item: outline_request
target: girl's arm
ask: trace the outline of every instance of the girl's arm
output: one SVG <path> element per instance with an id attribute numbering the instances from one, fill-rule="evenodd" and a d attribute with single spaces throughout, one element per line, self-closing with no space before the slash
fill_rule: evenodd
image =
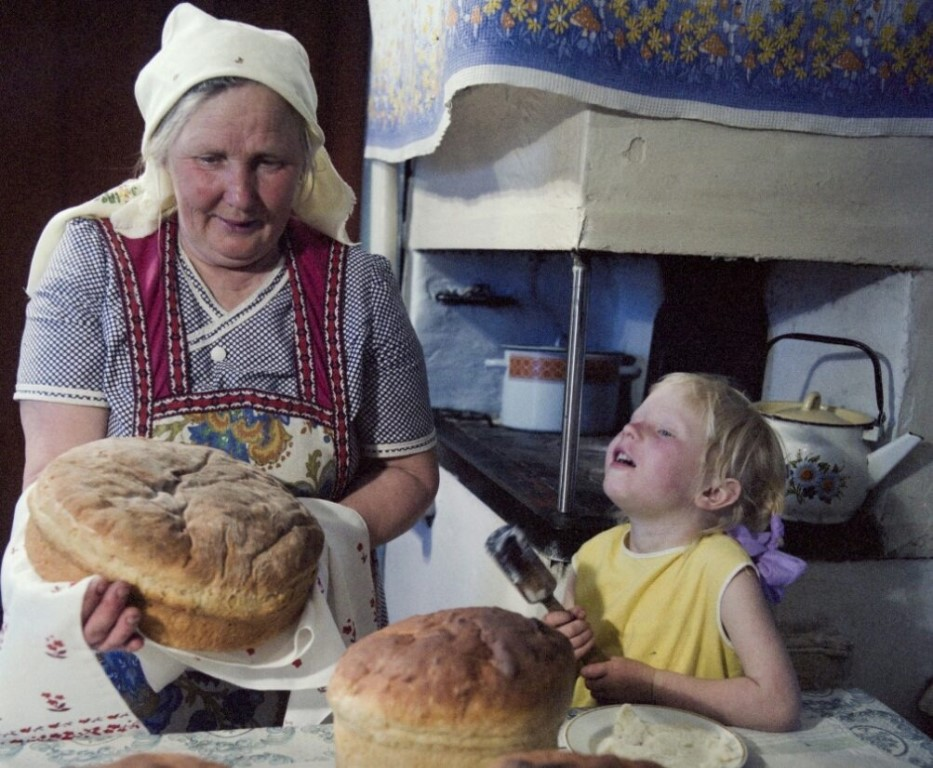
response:
<path id="1" fill-rule="evenodd" d="M 656 670 L 640 662 L 619 658 L 585 667 L 582 672 L 593 695 L 602 702 L 641 701 L 683 709 L 703 714 L 727 725 L 767 731 L 789 731 L 799 727 L 800 693 L 797 677 L 754 572 L 747 568 L 733 579 L 724 592 L 721 609 L 723 625 L 742 663 L 745 676 L 726 680 L 701 679 L 665 670 Z"/>

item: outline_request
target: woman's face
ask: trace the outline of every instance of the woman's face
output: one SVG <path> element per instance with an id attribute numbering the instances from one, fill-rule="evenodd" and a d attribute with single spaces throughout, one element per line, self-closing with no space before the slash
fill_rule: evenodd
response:
<path id="1" fill-rule="evenodd" d="M 181 129 L 168 154 L 167 169 L 172 179 L 177 202 L 181 244 L 191 259 L 210 268 L 263 270 L 277 259 L 277 244 L 290 215 L 304 166 L 300 124 L 288 104 L 277 94 L 261 84 L 249 83 L 224 90 L 201 104 Z"/>

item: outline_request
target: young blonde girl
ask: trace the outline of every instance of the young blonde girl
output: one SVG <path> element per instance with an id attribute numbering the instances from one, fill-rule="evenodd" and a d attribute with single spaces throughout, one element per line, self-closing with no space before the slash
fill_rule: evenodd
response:
<path id="1" fill-rule="evenodd" d="M 741 526 L 746 532 L 766 529 L 782 510 L 785 472 L 782 448 L 775 434 L 746 398 L 719 378 L 697 374 L 671 374 L 657 383 L 607 449 L 603 489 L 627 520 L 585 543 L 575 555 L 565 598 L 567 610 L 550 612 L 544 620 L 570 638 L 579 659 L 595 646 L 606 660 L 582 666 L 574 698 L 574 706 L 628 702 L 658 704 L 695 711 L 730 725 L 773 731 L 794 730 L 799 724 L 800 694 L 796 676 L 773 618 L 752 559 L 728 530 Z"/>

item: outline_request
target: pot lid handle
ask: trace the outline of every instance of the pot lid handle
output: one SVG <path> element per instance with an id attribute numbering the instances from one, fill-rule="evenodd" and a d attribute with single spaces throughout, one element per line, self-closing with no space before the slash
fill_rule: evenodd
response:
<path id="1" fill-rule="evenodd" d="M 820 410 L 821 400 L 821 396 L 819 392 L 810 392 L 805 398 L 803 404 L 803 410 L 808 411 Z"/>
<path id="2" fill-rule="evenodd" d="M 866 428 L 873 423 L 871 417 L 866 414 L 847 409 L 823 405 L 821 396 L 819 392 L 809 392 L 802 402 L 792 402 L 762 403 L 758 404 L 758 408 L 766 415 L 782 420 L 821 426 L 838 426 Z"/>
<path id="3" fill-rule="evenodd" d="M 775 343 L 783 339 L 793 339 L 851 346 L 861 350 L 869 357 L 873 367 L 875 395 L 878 413 L 876 418 L 867 425 L 882 428 L 886 418 L 884 411 L 884 403 L 881 368 L 877 353 L 867 345 L 859 341 L 845 338 L 798 332 L 777 335 L 768 341 L 766 347 L 766 354 Z M 850 420 L 844 420 L 840 423 L 852 424 Z"/>

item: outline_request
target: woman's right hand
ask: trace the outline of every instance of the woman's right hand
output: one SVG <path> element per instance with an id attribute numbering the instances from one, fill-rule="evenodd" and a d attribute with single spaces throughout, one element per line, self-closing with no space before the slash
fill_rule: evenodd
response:
<path id="1" fill-rule="evenodd" d="M 562 611 L 549 611 L 543 618 L 544 623 L 562 633 L 570 640 L 576 659 L 579 660 L 594 648 L 594 634 L 586 619 L 586 615 L 584 609 L 578 606 L 574 606 Z"/>
<path id="2" fill-rule="evenodd" d="M 140 650 L 144 641 L 138 630 L 140 615 L 139 609 L 129 605 L 130 585 L 124 581 L 109 582 L 98 575 L 90 583 L 85 593 L 82 605 L 81 620 L 85 640 L 92 649 L 99 652 L 119 650 L 133 652 Z"/>

